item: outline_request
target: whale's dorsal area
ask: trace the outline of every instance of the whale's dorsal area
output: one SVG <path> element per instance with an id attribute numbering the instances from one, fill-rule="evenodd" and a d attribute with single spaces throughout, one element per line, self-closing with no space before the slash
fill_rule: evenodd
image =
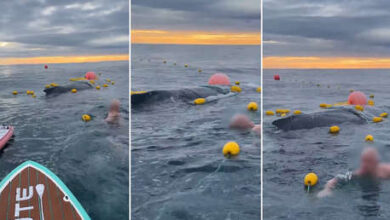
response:
<path id="1" fill-rule="evenodd" d="M 93 87 L 90 83 L 86 82 L 73 82 L 73 83 L 66 85 L 62 86 L 58 86 L 44 89 L 44 91 L 46 94 L 46 96 L 53 96 L 58 95 L 63 93 L 67 93 L 71 91 L 72 89 L 76 89 L 79 91 L 93 88 Z"/>
<path id="2" fill-rule="evenodd" d="M 291 130 L 308 129 L 319 127 L 324 127 L 342 124 L 342 123 L 363 124 L 367 123 L 366 119 L 358 113 L 351 109 L 343 108 L 335 109 L 319 112 L 307 114 L 296 115 L 292 115 L 288 117 L 279 119 L 272 122 L 273 125 L 282 130 L 287 131 Z"/>
<path id="3" fill-rule="evenodd" d="M 173 90 L 155 90 L 139 94 L 135 94 L 131 96 L 131 102 L 134 106 L 134 104 L 140 104 L 145 103 L 156 102 L 168 99 L 172 99 L 184 101 L 191 101 L 197 98 L 206 98 L 211 96 L 215 96 L 221 94 L 226 94 L 230 91 L 219 87 L 209 86 L 201 86 L 203 87 L 188 88 Z"/>

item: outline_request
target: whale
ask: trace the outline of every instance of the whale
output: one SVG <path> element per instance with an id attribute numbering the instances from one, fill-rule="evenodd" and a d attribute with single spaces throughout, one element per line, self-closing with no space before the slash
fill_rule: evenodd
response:
<path id="1" fill-rule="evenodd" d="M 286 131 L 304 129 L 310 129 L 318 127 L 326 127 L 345 123 L 358 124 L 367 124 L 367 119 L 362 115 L 352 109 L 346 108 L 339 108 L 337 109 L 332 109 L 324 111 L 312 113 L 307 114 L 293 115 L 273 121 L 272 124 L 281 130 Z"/>
<path id="2" fill-rule="evenodd" d="M 65 93 L 69 93 L 72 89 L 76 89 L 79 91 L 85 90 L 87 89 L 91 89 L 94 87 L 88 82 L 82 82 L 78 81 L 80 82 L 75 82 L 62 86 L 58 86 L 47 88 L 46 88 L 43 90 L 46 94 L 46 96 L 54 96 L 59 95 Z"/>
<path id="3" fill-rule="evenodd" d="M 141 93 L 131 94 L 131 102 L 132 106 L 141 104 L 148 103 L 160 102 L 168 99 L 173 100 L 188 102 L 198 98 L 206 98 L 211 96 L 215 96 L 223 94 L 228 94 L 230 89 L 214 86 L 203 86 L 199 87 L 171 90 L 155 90 Z"/>

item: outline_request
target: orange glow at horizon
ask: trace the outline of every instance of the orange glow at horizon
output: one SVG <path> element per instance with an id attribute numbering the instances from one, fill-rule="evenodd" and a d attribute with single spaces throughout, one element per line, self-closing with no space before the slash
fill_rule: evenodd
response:
<path id="1" fill-rule="evenodd" d="M 12 65 L 33 64 L 52 64 L 75 63 L 83 63 L 96 62 L 119 61 L 128 61 L 129 59 L 129 55 L 127 54 L 119 54 L 115 55 L 101 55 L 79 56 L 59 56 L 37 57 L 33 57 L 11 58 L 0 58 L 0 65 Z"/>
<path id="2" fill-rule="evenodd" d="M 390 68 L 390 57 L 381 58 L 371 57 L 279 57 L 273 56 L 275 57 L 264 57 L 263 62 L 264 69 L 386 69 Z"/>
<path id="3" fill-rule="evenodd" d="M 141 44 L 182 44 L 205 45 L 260 45 L 260 32 L 218 32 L 196 31 L 178 31 L 156 30 L 132 30 L 131 35 L 132 43 Z"/>

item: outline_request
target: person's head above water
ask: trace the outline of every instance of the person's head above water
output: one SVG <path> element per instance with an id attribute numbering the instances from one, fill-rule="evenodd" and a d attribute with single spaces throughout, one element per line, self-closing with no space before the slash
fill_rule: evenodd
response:
<path id="1" fill-rule="evenodd" d="M 215 73 L 217 74 L 213 74 L 209 79 L 208 84 L 211 85 L 230 85 L 230 81 L 228 76 L 222 73 Z"/>
<path id="2" fill-rule="evenodd" d="M 376 149 L 371 147 L 364 149 L 361 155 L 361 159 L 359 172 L 361 175 L 372 176 L 376 176 L 377 169 L 379 164 L 379 155 Z"/>
<path id="3" fill-rule="evenodd" d="M 230 123 L 230 128 L 239 129 L 252 129 L 255 125 L 247 116 L 240 114 L 236 114 L 232 119 Z"/>
<path id="4" fill-rule="evenodd" d="M 348 98 L 348 104 L 353 105 L 365 105 L 367 104 L 367 100 L 365 94 L 359 91 L 355 91 L 351 93 L 350 94 Z"/>
<path id="5" fill-rule="evenodd" d="M 113 100 L 110 106 L 110 113 L 115 112 L 115 113 L 119 113 L 120 109 L 120 104 L 119 100 L 115 100 L 117 99 Z"/>

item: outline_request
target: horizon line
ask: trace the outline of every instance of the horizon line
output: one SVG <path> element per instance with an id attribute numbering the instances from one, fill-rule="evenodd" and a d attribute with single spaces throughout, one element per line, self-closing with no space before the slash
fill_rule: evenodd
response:
<path id="1" fill-rule="evenodd" d="M 129 54 L 115 54 L 111 55 L 87 55 L 81 56 L 83 55 L 55 56 L 48 56 L 26 57 L 16 57 L 0 58 L 0 66 L 11 65 L 27 65 L 50 64 L 56 64 L 79 63 L 91 63 L 104 62 L 125 61 L 129 61 Z"/>

